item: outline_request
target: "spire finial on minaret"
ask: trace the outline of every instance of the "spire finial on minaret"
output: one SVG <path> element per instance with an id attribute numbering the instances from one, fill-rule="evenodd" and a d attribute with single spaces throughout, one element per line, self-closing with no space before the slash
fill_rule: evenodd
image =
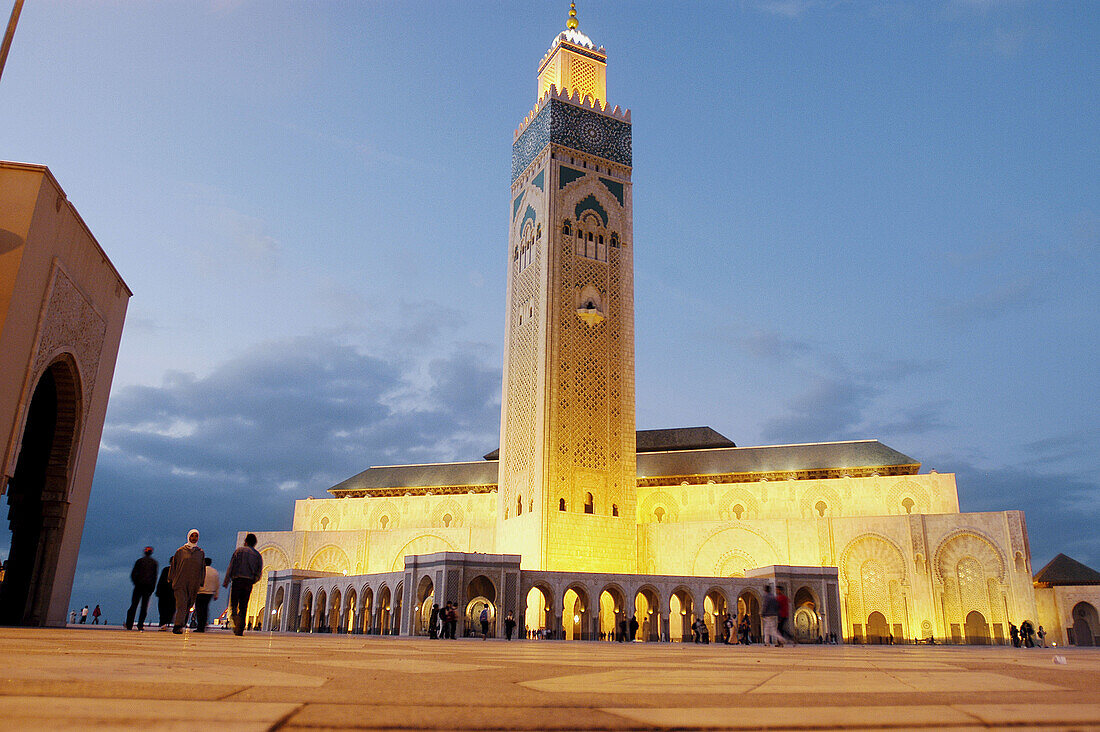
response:
<path id="1" fill-rule="evenodd" d="M 576 30 L 579 25 L 576 12 L 575 2 L 571 2 L 569 17 L 567 21 L 567 28 L 571 30 Z"/>

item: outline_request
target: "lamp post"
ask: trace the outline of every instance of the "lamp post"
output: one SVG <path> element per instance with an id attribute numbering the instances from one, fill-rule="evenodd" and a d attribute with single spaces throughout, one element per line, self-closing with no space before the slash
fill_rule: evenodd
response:
<path id="1" fill-rule="evenodd" d="M 23 0 L 15 0 L 15 2 L 0 50 L 0 76 L 1 78 L 5 66 L 23 4 Z"/>

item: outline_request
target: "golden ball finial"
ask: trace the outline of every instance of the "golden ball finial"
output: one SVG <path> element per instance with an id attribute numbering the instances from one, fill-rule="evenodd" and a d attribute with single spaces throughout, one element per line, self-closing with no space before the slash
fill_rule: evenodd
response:
<path id="1" fill-rule="evenodd" d="M 571 30 L 576 30 L 579 25 L 577 18 L 576 11 L 575 2 L 571 2 L 571 6 L 567 23 L 567 28 Z"/>

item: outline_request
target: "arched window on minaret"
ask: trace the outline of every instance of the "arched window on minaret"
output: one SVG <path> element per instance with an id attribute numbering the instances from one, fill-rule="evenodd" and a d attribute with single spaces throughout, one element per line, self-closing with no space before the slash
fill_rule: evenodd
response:
<path id="1" fill-rule="evenodd" d="M 591 492 L 586 493 L 584 508 L 584 513 L 589 514 L 593 514 L 594 510 L 594 498 Z"/>
<path id="2" fill-rule="evenodd" d="M 516 515 L 518 516 L 523 513 L 523 507 L 522 496 L 517 496 L 517 510 Z"/>
<path id="3" fill-rule="evenodd" d="M 571 221 L 568 219 L 566 219 L 563 224 L 562 229 L 562 236 L 572 236 L 572 230 Z"/>
<path id="4" fill-rule="evenodd" d="M 565 498 L 560 498 L 559 501 L 559 511 L 563 512 L 566 511 L 566 503 Z"/>
<path id="5" fill-rule="evenodd" d="M 613 504 L 612 507 L 612 516 L 614 517 L 618 517 L 619 515 L 619 510 L 617 504 Z"/>

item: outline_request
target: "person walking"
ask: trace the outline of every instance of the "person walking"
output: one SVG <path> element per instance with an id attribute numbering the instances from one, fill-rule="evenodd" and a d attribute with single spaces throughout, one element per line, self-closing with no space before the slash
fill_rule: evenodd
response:
<path id="1" fill-rule="evenodd" d="M 487 640 L 489 629 L 490 618 L 489 607 L 485 606 L 481 612 L 479 618 L 481 628 L 481 632 L 483 640 Z"/>
<path id="2" fill-rule="evenodd" d="M 205 572 L 204 552 L 198 545 L 199 533 L 198 529 L 191 529 L 187 535 L 187 543 L 179 547 L 170 562 L 168 578 L 172 586 L 175 608 L 172 633 L 182 634 L 187 621 L 189 612 L 197 597 L 198 591 L 203 583 Z"/>
<path id="3" fill-rule="evenodd" d="M 1019 630 L 1015 624 L 1009 622 L 1009 629 L 1011 641 L 1014 647 L 1019 648 L 1020 646 L 1020 634 Z"/>
<path id="4" fill-rule="evenodd" d="M 761 615 L 763 630 L 763 643 L 766 645 L 775 645 L 782 647 L 783 643 L 777 631 L 779 610 L 779 606 L 777 598 L 772 589 L 771 585 L 766 585 L 765 590 L 765 595 Z"/>
<path id="5" fill-rule="evenodd" d="M 510 613 L 506 616 L 505 623 L 506 640 L 510 641 L 516 626 L 516 622 L 513 614 Z"/>
<path id="6" fill-rule="evenodd" d="M 639 627 L 639 623 L 635 614 L 632 614 L 628 626 L 628 640 L 632 643 L 636 638 Z"/>
<path id="7" fill-rule="evenodd" d="M 448 637 L 453 640 L 456 639 L 458 618 L 457 604 L 453 602 L 448 603 L 447 626 Z"/>
<path id="8" fill-rule="evenodd" d="M 230 590 L 229 613 L 235 635 L 241 636 L 244 632 L 248 602 L 253 584 L 261 578 L 263 561 L 259 552 L 254 549 L 258 538 L 252 533 L 248 533 L 244 540 L 244 545 L 236 549 L 231 558 L 223 585 L 227 587 L 232 583 Z"/>
<path id="9" fill-rule="evenodd" d="M 728 611 L 724 616 L 723 623 L 725 630 L 725 636 L 724 640 L 725 644 L 730 645 L 734 644 L 735 639 L 734 632 L 734 623 L 731 615 Z"/>
<path id="10" fill-rule="evenodd" d="M 89 612 L 89 608 L 86 604 L 82 609 L 80 615 L 80 624 L 86 624 Z"/>
<path id="11" fill-rule="evenodd" d="M 160 630 L 165 630 L 172 621 L 175 609 L 174 596 L 169 578 L 170 566 L 165 566 L 162 570 L 156 586 L 155 595 L 157 597 L 159 621 L 159 626 Z"/>
<path id="12" fill-rule="evenodd" d="M 785 594 L 781 586 L 777 586 L 776 593 L 776 597 L 778 605 L 778 618 L 777 629 L 781 637 L 789 642 L 794 643 L 794 637 L 789 627 L 790 607 L 790 603 L 789 599 Z"/>
<path id="13" fill-rule="evenodd" d="M 91 624 L 99 624 L 99 619 L 102 613 L 99 604 L 97 604 L 92 613 L 93 620 Z"/>
<path id="14" fill-rule="evenodd" d="M 1037 634 L 1038 639 L 1040 648 L 1045 648 L 1045 640 L 1046 632 L 1041 624 L 1038 629 Z"/>
<path id="15" fill-rule="evenodd" d="M 153 547 L 147 545 L 143 551 L 143 556 L 136 560 L 131 572 L 131 580 L 134 586 L 131 604 L 126 615 L 125 628 L 130 631 L 133 627 L 136 612 L 138 630 L 142 632 L 147 613 L 149 601 L 157 582 L 158 562 L 152 558 Z"/>
<path id="16" fill-rule="evenodd" d="M 437 639 L 438 635 L 439 611 L 439 607 L 437 603 L 432 606 L 429 622 L 429 635 L 430 639 Z"/>
<path id="17" fill-rule="evenodd" d="M 208 622 L 210 603 L 218 597 L 220 577 L 216 569 L 212 567 L 212 561 L 211 557 L 204 557 L 205 569 L 203 583 L 198 592 L 196 600 L 196 632 L 204 632 Z"/>
<path id="18" fill-rule="evenodd" d="M 71 611 L 69 621 L 70 624 L 76 624 L 77 615 L 76 611 Z"/>

